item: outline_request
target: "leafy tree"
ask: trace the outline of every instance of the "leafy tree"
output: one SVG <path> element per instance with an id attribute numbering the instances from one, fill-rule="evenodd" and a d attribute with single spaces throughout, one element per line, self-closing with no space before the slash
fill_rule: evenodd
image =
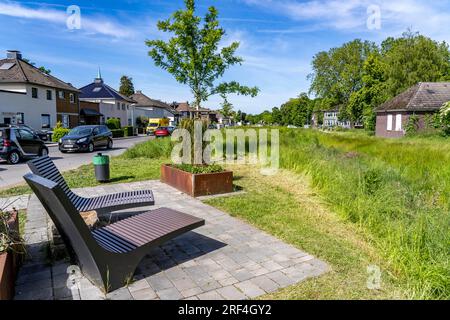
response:
<path id="1" fill-rule="evenodd" d="M 414 33 L 409 30 L 401 37 L 396 39 L 390 38 L 386 39 L 382 44 L 382 50 L 383 62 L 385 65 L 385 77 L 387 84 L 387 93 L 392 97 L 400 93 L 419 82 L 432 82 L 450 80 L 450 53 L 448 45 L 446 42 L 439 43 L 418 33 Z"/>
<path id="2" fill-rule="evenodd" d="M 375 109 L 387 100 L 388 96 L 387 97 L 384 67 L 378 54 L 372 54 L 365 62 L 363 68 L 363 74 L 362 78 L 363 86 L 360 90 L 352 94 L 346 108 L 346 113 L 352 122 L 362 122 L 367 130 L 374 131 L 375 129 L 376 118 Z"/>
<path id="3" fill-rule="evenodd" d="M 123 75 L 120 80 L 120 87 L 119 92 L 123 95 L 127 97 L 129 97 L 135 93 L 135 91 L 132 78 L 125 75 Z"/>
<path id="4" fill-rule="evenodd" d="M 145 42 L 150 49 L 149 55 L 154 61 L 155 65 L 167 71 L 174 76 L 177 81 L 190 87 L 195 99 L 196 109 L 200 108 L 202 102 L 207 100 L 211 95 L 232 93 L 244 95 L 256 96 L 260 90 L 256 87 L 251 88 L 241 85 L 235 81 L 227 83 L 216 83 L 224 74 L 229 67 L 243 63 L 243 59 L 235 55 L 240 43 L 235 41 L 230 45 L 220 49 L 219 45 L 225 34 L 225 30 L 219 26 L 217 8 L 210 7 L 203 20 L 195 14 L 195 0 L 185 0 L 186 9 L 176 11 L 169 19 L 158 22 L 158 29 L 164 32 L 170 33 L 174 35 L 166 42 L 162 40 L 149 40 Z"/>
<path id="5" fill-rule="evenodd" d="M 319 52 L 313 59 L 312 65 L 313 71 L 308 77 L 312 82 L 310 92 L 314 93 L 317 97 L 327 99 L 333 106 L 346 105 L 353 93 L 361 89 L 363 85 L 362 76 L 363 65 L 368 56 L 379 50 L 373 42 L 357 40 L 349 42 L 338 48 L 333 48 L 327 52 Z"/>
<path id="6" fill-rule="evenodd" d="M 221 105 L 221 109 L 218 111 L 226 118 L 232 119 L 234 113 L 233 109 L 233 105 L 229 102 L 226 95 L 224 94 L 221 95 L 223 101 Z"/>

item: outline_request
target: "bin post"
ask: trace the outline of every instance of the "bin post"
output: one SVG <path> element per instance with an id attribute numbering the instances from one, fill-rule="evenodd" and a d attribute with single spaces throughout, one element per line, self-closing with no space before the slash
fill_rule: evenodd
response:
<path id="1" fill-rule="evenodd" d="M 97 181 L 102 182 L 109 182 L 110 180 L 110 165 L 109 156 L 107 155 L 103 155 L 102 153 L 98 153 L 93 159 L 94 168 L 95 170 L 95 174 Z"/>

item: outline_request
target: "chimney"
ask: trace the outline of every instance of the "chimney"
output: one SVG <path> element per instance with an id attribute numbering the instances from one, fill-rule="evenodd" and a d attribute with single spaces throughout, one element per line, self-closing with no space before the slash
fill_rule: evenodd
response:
<path id="1" fill-rule="evenodd" d="M 14 50 L 8 50 L 7 53 L 7 58 L 10 59 L 22 59 L 22 55 L 20 51 Z"/>
<path id="2" fill-rule="evenodd" d="M 142 94 L 142 91 L 141 90 L 137 90 L 136 93 L 137 94 Z"/>

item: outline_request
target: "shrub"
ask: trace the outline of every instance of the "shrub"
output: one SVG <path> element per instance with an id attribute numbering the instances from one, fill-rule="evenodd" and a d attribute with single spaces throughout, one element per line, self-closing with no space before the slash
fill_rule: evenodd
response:
<path id="1" fill-rule="evenodd" d="M 134 136 L 134 127 L 132 126 L 127 126 L 123 128 L 124 134 L 125 137 Z"/>
<path id="2" fill-rule="evenodd" d="M 121 126 L 120 119 L 116 118 L 111 118 L 106 121 L 106 126 L 111 130 L 121 129 Z"/>
<path id="3" fill-rule="evenodd" d="M 23 239 L 22 240 L 18 231 L 11 228 L 9 221 L 11 217 L 10 213 L 0 211 L 0 253 L 1 253 L 13 250 L 16 252 L 23 253 L 25 249 Z"/>
<path id="4" fill-rule="evenodd" d="M 57 124 L 57 127 L 54 128 L 52 136 L 52 140 L 53 142 L 57 142 L 63 137 L 67 135 L 70 131 L 71 130 L 66 128 L 60 127 L 59 128 Z"/>
<path id="5" fill-rule="evenodd" d="M 111 129 L 110 131 L 112 132 L 113 138 L 120 138 L 125 136 L 125 133 L 123 129 Z"/>
<path id="6" fill-rule="evenodd" d="M 405 129 L 407 135 L 413 135 L 418 132 L 419 128 L 419 117 L 416 115 L 414 114 L 410 116 L 407 124 Z"/>

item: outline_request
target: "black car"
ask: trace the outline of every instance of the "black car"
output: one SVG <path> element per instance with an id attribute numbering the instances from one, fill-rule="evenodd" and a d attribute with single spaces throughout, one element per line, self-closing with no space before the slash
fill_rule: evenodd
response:
<path id="1" fill-rule="evenodd" d="M 64 153 L 69 152 L 76 152 L 80 151 L 85 152 L 93 152 L 97 148 L 103 147 L 109 149 L 113 149 L 113 144 L 112 133 L 107 127 L 102 125 L 94 126 L 79 126 L 71 130 L 67 135 L 60 139 L 59 144 L 59 150 Z"/>
<path id="2" fill-rule="evenodd" d="M 21 124 L 17 124 L 19 125 L 15 125 L 15 127 L 26 129 L 27 129 L 32 132 L 36 135 L 42 140 L 45 141 L 49 141 L 48 132 L 41 130 L 37 130 L 27 125 Z"/>
<path id="3" fill-rule="evenodd" d="M 17 164 L 23 159 L 31 158 L 39 156 L 44 156 L 48 155 L 48 149 L 43 141 L 38 136 L 28 129 L 13 126 L 11 127 L 0 127 L 0 159 L 6 160 L 10 164 Z"/>

